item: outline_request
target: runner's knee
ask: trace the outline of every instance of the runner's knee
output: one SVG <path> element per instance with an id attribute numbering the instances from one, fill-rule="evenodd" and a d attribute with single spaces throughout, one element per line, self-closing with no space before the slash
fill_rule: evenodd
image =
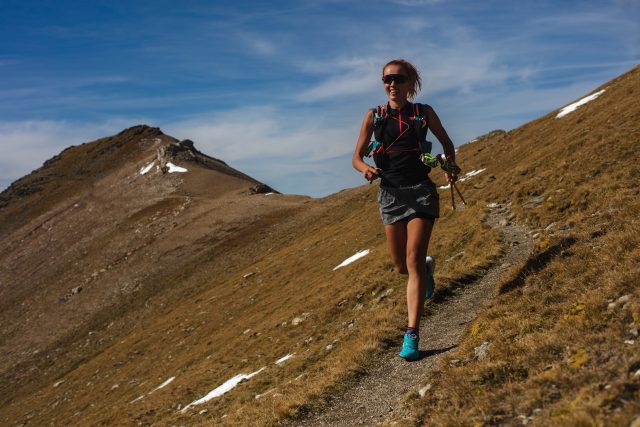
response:
<path id="1" fill-rule="evenodd" d="M 408 255 L 407 253 L 406 265 L 406 269 L 412 271 L 416 271 L 424 265 L 425 265 L 425 258 L 421 256 L 416 253 L 409 253 Z"/>

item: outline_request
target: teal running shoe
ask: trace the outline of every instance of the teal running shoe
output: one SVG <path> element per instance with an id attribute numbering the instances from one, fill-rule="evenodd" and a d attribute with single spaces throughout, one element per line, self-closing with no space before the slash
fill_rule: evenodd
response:
<path id="1" fill-rule="evenodd" d="M 427 288 L 426 292 L 425 299 L 428 300 L 432 297 L 435 290 L 435 282 L 434 278 L 435 264 L 435 260 L 430 256 L 426 256 L 427 274 Z"/>
<path id="2" fill-rule="evenodd" d="M 419 337 L 415 334 L 404 334 L 404 337 L 402 349 L 399 355 L 403 358 L 408 361 L 414 361 L 419 359 L 420 353 L 418 348 L 419 346 Z"/>

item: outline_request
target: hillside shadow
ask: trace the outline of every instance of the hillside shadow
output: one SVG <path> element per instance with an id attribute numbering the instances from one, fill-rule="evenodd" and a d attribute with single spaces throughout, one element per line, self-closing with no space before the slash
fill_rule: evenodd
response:
<path id="1" fill-rule="evenodd" d="M 420 351 L 420 355 L 418 359 L 416 360 L 422 360 L 422 359 L 438 355 L 439 354 L 445 353 L 458 347 L 456 344 L 455 344 L 448 347 L 438 349 L 422 350 Z"/>
<path id="2" fill-rule="evenodd" d="M 451 279 L 446 279 L 446 285 L 444 286 L 436 287 L 436 291 L 430 301 L 433 304 L 440 304 L 447 301 L 456 295 L 458 290 L 482 278 L 488 269 L 489 268 L 483 268 L 482 270 L 478 271 Z"/>
<path id="3" fill-rule="evenodd" d="M 549 263 L 553 259 L 566 249 L 574 245 L 578 240 L 574 237 L 565 237 L 556 244 L 548 248 L 542 252 L 529 258 L 525 265 L 523 266 L 514 278 L 501 285 L 498 292 L 502 294 L 506 293 L 523 286 L 527 276 L 538 272 L 545 268 Z"/>

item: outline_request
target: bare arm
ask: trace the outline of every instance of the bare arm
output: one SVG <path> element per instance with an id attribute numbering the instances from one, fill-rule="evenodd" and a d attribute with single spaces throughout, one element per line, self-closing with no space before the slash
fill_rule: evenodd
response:
<path id="1" fill-rule="evenodd" d="M 437 138 L 443 147 L 445 155 L 445 157 L 449 158 L 455 163 L 456 156 L 454 147 L 453 143 L 448 135 L 434 109 L 430 106 L 428 106 L 428 120 L 429 128 Z M 451 178 L 445 173 L 445 176 L 448 182 Z M 454 176 L 450 177 L 455 180 L 457 177 Z"/>
<path id="2" fill-rule="evenodd" d="M 362 160 L 365 154 L 374 129 L 372 112 L 368 110 L 365 116 L 362 123 L 360 132 L 354 153 L 352 157 L 352 166 L 357 170 L 363 174 L 364 178 L 371 182 L 379 174 L 380 170 L 369 165 Z"/>

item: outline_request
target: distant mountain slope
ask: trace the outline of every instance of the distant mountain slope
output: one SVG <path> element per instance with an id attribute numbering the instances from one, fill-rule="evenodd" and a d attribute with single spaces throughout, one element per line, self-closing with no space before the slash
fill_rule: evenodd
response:
<path id="1" fill-rule="evenodd" d="M 130 168 L 134 165 L 145 165 L 156 159 L 151 175 L 167 162 L 179 161 L 197 165 L 197 169 L 205 169 L 219 173 L 215 180 L 208 174 L 205 182 L 196 187 L 206 186 L 201 190 L 213 194 L 249 185 L 256 186 L 261 185 L 258 181 L 230 167 L 222 161 L 205 155 L 196 149 L 191 141 L 179 141 L 162 133 L 159 128 L 140 125 L 124 130 L 116 135 L 76 146 L 71 146 L 47 161 L 38 169 L 14 182 L 0 194 L 0 235 L 8 228 L 48 209 L 59 200 L 73 196 L 89 189 L 100 180 L 124 167 Z M 194 182 L 189 182 L 189 187 L 193 191 Z M 130 170 L 131 180 L 135 174 Z"/>
<path id="2" fill-rule="evenodd" d="M 280 196 L 272 189 L 225 164 L 196 150 L 190 141 L 178 141 L 155 128 L 136 126 L 111 137 L 69 148 L 45 163 L 42 168 L 17 181 L 1 194 L 0 223 L 0 355 L 0 378 L 8 385 L 5 374 L 20 378 L 39 364 L 47 364 L 54 348 L 66 352 L 68 343 L 103 321 L 124 320 L 127 314 L 139 316 L 138 308 L 146 303 L 145 295 L 160 298 L 165 292 L 175 294 L 184 291 L 162 276 L 184 273 L 223 244 L 231 257 L 234 253 L 228 240 L 272 216 L 286 215 L 306 198 Z M 61 362 L 73 365 L 75 359 L 71 357 Z M 40 359 L 40 351 L 50 354 L 46 359 Z"/>

